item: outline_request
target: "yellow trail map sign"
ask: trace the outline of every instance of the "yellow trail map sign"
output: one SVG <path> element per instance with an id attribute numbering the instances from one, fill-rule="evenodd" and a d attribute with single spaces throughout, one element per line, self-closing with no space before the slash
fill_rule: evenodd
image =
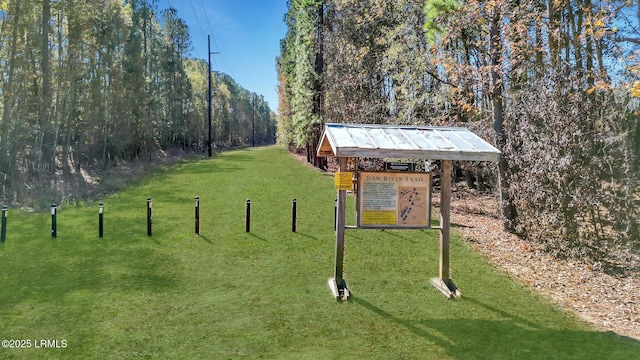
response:
<path id="1" fill-rule="evenodd" d="M 430 209 L 431 173 L 404 173 L 382 172 L 361 172 L 359 176 L 358 199 L 359 210 L 358 215 L 358 226 L 365 227 L 430 227 Z"/>
<path id="2" fill-rule="evenodd" d="M 335 172 L 334 175 L 334 186 L 336 190 L 351 190 L 353 186 L 352 183 L 353 172 Z"/>

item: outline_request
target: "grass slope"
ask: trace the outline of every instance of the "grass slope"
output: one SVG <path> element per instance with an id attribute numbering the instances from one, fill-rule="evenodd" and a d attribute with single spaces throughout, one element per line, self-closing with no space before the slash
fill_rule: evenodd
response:
<path id="1" fill-rule="evenodd" d="M 334 302 L 326 283 L 333 274 L 334 247 L 332 179 L 303 166 L 277 146 L 224 153 L 213 159 L 183 163 L 105 199 L 105 238 L 97 237 L 97 203 L 78 208 L 62 208 L 58 213 L 58 238 L 50 238 L 50 215 L 9 212 L 7 243 L 0 245 L 0 339 L 30 339 L 31 349 L 0 348 L 0 359 L 51 359 L 126 358 L 199 359 L 267 358 L 290 359 L 528 359 L 630 359 L 640 353 L 639 342 L 596 331 L 506 277 L 460 240 L 452 239 L 452 276 L 463 292 L 461 300 L 447 300 L 429 284 L 429 278 L 438 274 L 438 232 L 422 230 L 348 230 L 345 276 L 355 295 L 350 302 Z M 201 236 L 193 235 L 193 197 L 201 197 Z M 146 232 L 146 197 L 153 197 L 154 234 L 148 238 Z M 244 233 L 244 211 L 246 198 L 252 199 L 252 233 Z M 298 233 L 290 232 L 291 199 L 298 200 Z M 66 348 L 35 348 L 41 339 L 66 341 Z"/>

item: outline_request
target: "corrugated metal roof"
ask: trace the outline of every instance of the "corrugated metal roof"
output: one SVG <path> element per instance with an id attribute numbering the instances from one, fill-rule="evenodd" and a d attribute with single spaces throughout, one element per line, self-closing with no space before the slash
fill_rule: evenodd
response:
<path id="1" fill-rule="evenodd" d="M 318 156 L 391 158 L 429 159 L 438 160 L 498 161 L 500 151 L 470 131 L 466 128 L 450 127 L 404 126 L 359 124 L 341 124 L 327 123 L 317 152 Z"/>

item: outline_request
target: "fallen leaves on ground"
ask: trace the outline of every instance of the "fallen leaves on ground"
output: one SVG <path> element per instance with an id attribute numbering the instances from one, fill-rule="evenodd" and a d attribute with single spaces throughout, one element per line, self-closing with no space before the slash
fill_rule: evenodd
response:
<path id="1" fill-rule="evenodd" d="M 543 251 L 541 245 L 526 241 L 502 229 L 502 223 L 497 214 L 497 200 L 492 197 L 484 197 L 461 195 L 453 195 L 451 208 L 452 212 L 451 221 L 470 245 L 514 278 L 547 297 L 557 304 L 573 312 L 602 331 L 610 331 L 622 336 L 630 337 L 640 340 L 640 276 L 633 274 L 623 277 L 608 275 L 589 264 L 574 260 L 560 260 Z"/>

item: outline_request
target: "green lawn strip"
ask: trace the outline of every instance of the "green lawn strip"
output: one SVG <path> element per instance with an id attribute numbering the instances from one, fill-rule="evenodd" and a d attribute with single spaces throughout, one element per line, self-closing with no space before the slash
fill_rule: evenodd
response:
<path id="1" fill-rule="evenodd" d="M 147 358 L 206 359 L 251 358 L 332 359 L 336 358 L 369 359 L 411 358 L 418 359 L 626 359 L 635 357 L 640 349 L 638 342 L 596 331 L 508 277 L 454 236 L 451 247 L 451 275 L 464 294 L 460 300 L 446 300 L 428 281 L 438 273 L 438 235 L 436 230 L 347 230 L 345 277 L 355 296 L 348 302 L 333 301 L 326 280 L 333 275 L 335 238 L 333 230 L 333 179 L 298 163 L 283 148 L 275 146 L 222 153 L 216 158 L 184 162 L 102 200 L 105 205 L 105 238 L 97 238 L 97 202 L 77 208 L 62 207 L 58 213 L 58 238 L 50 238 L 50 214 L 29 214 L 10 210 L 6 244 L 0 245 L 0 339 L 65 339 L 68 345 L 62 349 L 0 349 L 0 358 L 40 359 L 59 358 Z M 201 197 L 201 236 L 194 235 L 194 196 Z M 146 198 L 153 198 L 153 237 L 146 236 Z M 245 199 L 252 199 L 252 233 L 244 233 Z M 291 233 L 291 201 L 298 199 L 298 233 Z M 349 223 L 353 223 L 353 212 L 349 210 Z"/>

